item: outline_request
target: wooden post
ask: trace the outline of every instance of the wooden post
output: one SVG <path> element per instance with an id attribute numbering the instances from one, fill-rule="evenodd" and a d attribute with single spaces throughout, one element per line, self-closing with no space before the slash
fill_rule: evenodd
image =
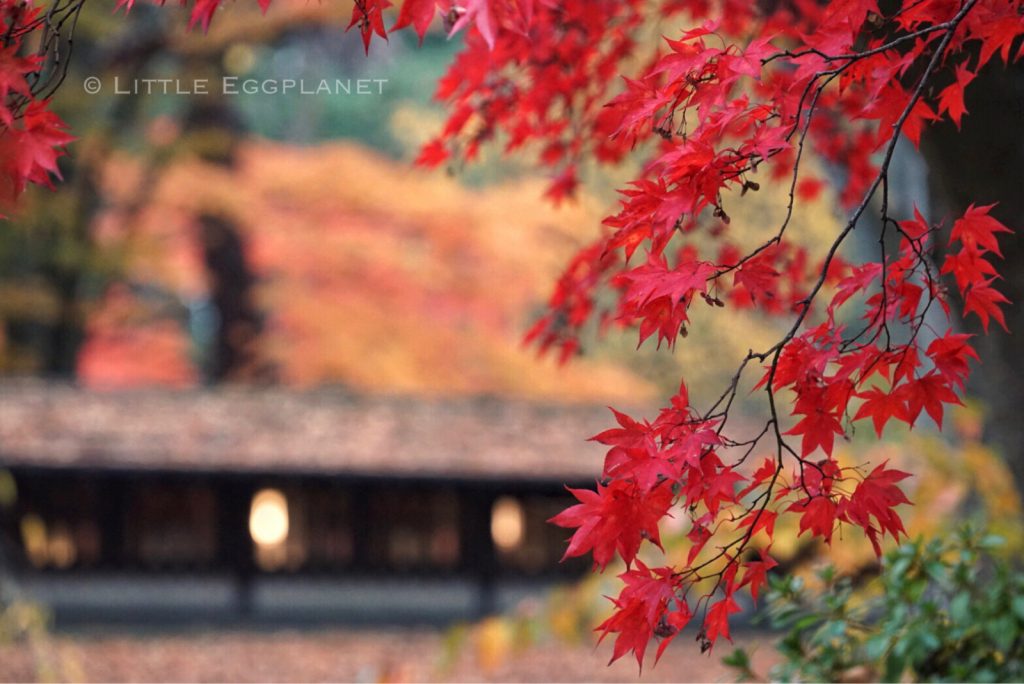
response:
<path id="1" fill-rule="evenodd" d="M 351 486 L 352 504 L 351 508 L 352 542 L 353 546 L 352 567 L 355 572 L 370 572 L 374 569 L 373 565 L 370 514 L 370 485 L 364 482 L 355 481 Z"/>
<path id="2" fill-rule="evenodd" d="M 228 479 L 219 483 L 216 487 L 218 505 L 217 530 L 218 562 L 236 577 L 237 610 L 241 617 L 250 617 L 253 609 L 252 585 L 255 572 L 254 544 L 249 531 L 249 515 L 254 489 L 250 482 L 240 479 Z"/>
<path id="3" fill-rule="evenodd" d="M 101 565 L 107 569 L 122 570 L 128 561 L 134 561 L 138 559 L 126 559 L 124 554 L 125 534 L 125 525 L 127 513 L 127 481 L 124 477 L 110 476 L 100 482 L 99 522 L 101 530 Z"/>
<path id="4" fill-rule="evenodd" d="M 494 613 L 497 609 L 496 582 L 498 571 L 497 558 L 490 528 L 491 514 L 494 498 L 490 493 L 464 489 L 461 498 L 461 564 L 464 571 L 476 580 L 478 587 L 478 617 L 485 617 Z"/>

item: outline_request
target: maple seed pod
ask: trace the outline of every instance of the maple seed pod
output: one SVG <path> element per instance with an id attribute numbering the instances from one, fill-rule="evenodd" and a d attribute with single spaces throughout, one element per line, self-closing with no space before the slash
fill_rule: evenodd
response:
<path id="1" fill-rule="evenodd" d="M 707 638 L 705 630 L 702 628 L 698 634 L 695 640 L 700 643 L 700 649 L 702 654 L 710 650 L 712 646 L 712 642 Z"/>
<path id="2" fill-rule="evenodd" d="M 663 638 L 667 638 L 672 636 L 679 632 L 677 628 L 669 624 L 667 620 L 667 616 L 663 614 L 660 618 L 654 630 L 654 634 L 658 637 Z"/>
<path id="3" fill-rule="evenodd" d="M 452 5 L 448 12 L 443 17 L 443 24 L 446 32 L 450 34 L 459 19 L 466 11 L 466 9 L 457 5 Z"/>

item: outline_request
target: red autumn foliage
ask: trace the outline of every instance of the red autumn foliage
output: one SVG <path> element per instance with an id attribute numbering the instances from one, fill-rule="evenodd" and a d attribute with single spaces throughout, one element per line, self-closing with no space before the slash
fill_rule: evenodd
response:
<path id="1" fill-rule="evenodd" d="M 438 86 L 437 96 L 452 114 L 439 137 L 426 146 L 418 162 L 433 167 L 451 158 L 474 159 L 482 143 L 501 138 L 510 152 L 530 144 L 554 180 L 548 196 L 559 202 L 584 184 L 582 161 L 612 166 L 631 156 L 642 162 L 598 240 L 579 252 L 557 284 L 547 313 L 527 338 L 568 358 L 579 348 L 579 332 L 592 319 L 638 327 L 640 342 L 653 335 L 671 348 L 690 322 L 692 307 L 736 305 L 787 318 L 787 331 L 775 345 L 740 358 L 735 378 L 718 398 L 695 406 L 683 388 L 652 424 L 618 415 L 620 427 L 597 437 L 611 449 L 596 491 L 573 491 L 580 502 L 553 520 L 575 530 L 566 555 L 591 554 L 602 569 L 619 556 L 627 566 L 613 615 L 598 628 L 616 635 L 614 658 L 632 651 L 641 664 L 650 639 L 662 639 L 661 650 L 693 616 L 704 648 L 729 635 L 729 620 L 743 586 L 755 596 L 773 559 L 768 554 L 776 517 L 797 516 L 800 530 L 830 542 L 840 524 L 860 528 L 880 552 L 880 536 L 904 533 L 896 507 L 908 502 L 898 483 L 909 475 L 887 468 L 840 467 L 833 455 L 835 445 L 858 421 L 870 421 L 879 436 L 894 418 L 913 425 L 923 413 L 941 423 L 944 405 L 958 402 L 975 353 L 967 335 L 935 329 L 933 317 L 952 317 L 943 276 L 950 276 L 966 315 L 1004 326 L 1005 297 L 998 291 L 999 234 L 1011 232 L 982 207 L 972 207 L 954 223 L 942 266 L 933 263 L 935 220 L 889 216 L 889 164 L 901 135 L 916 145 L 927 126 L 946 118 L 959 127 L 965 114 L 964 90 L 988 62 L 1020 60 L 1024 5 L 1020 0 L 930 0 L 882 6 L 873 0 L 763 4 L 728 0 L 470 0 L 463 2 L 404 0 L 390 31 L 410 26 L 421 36 L 437 15 L 450 32 L 465 32 L 465 45 Z M 4 0 L 0 14 L 5 42 L 0 58 L 0 174 L 4 199 L 15 199 L 27 183 L 47 182 L 68 135 L 28 84 L 40 62 L 19 57 L 21 44 L 40 26 L 38 11 L 15 0 Z M 810 178 L 800 161 L 811 151 L 846 172 L 839 196 L 847 220 L 825 254 L 809 254 L 786 233 L 798 200 L 820 192 L 822 179 Z M 786 218 L 752 246 L 731 243 L 727 206 L 765 181 L 790 188 Z M 659 546 L 659 521 L 669 514 L 689 519 L 691 550 L 683 567 L 650 569 L 636 558 L 645 540 Z M 743 379 L 757 363 L 763 366 L 764 425 L 753 432 L 728 418 Z M 882 240 L 879 257 L 862 264 L 846 263 L 839 250 L 870 211 L 899 247 Z M 368 51 L 375 38 L 386 39 L 388 0 L 354 0 L 352 19 Z M 207 27 L 221 0 L 196 0 L 190 23 Z M 670 30 L 655 46 L 642 41 L 653 21 L 696 27 Z M 743 460 L 758 450 L 767 456 L 751 480 L 740 471 Z M 698 253 L 696 235 L 720 242 L 717 253 Z M 755 562 L 744 556 L 758 535 L 768 542 Z M 597 294 L 606 287 L 618 294 L 609 308 Z"/>

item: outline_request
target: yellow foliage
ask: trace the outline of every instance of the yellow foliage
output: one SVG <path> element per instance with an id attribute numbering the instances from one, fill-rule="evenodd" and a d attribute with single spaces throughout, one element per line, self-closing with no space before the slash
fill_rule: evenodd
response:
<path id="1" fill-rule="evenodd" d="M 512 651 L 513 643 L 513 626 L 507 621 L 496 617 L 487 619 L 480 624 L 475 635 L 475 646 L 477 661 L 482 671 L 486 673 L 493 673 L 505 663 Z"/>
<path id="2" fill-rule="evenodd" d="M 843 467 L 858 465 L 871 468 L 886 460 L 895 468 L 912 473 L 913 477 L 901 483 L 914 505 L 897 508 L 910 537 L 941 537 L 957 526 L 965 517 L 981 517 L 988 531 L 1005 537 L 1007 550 L 1017 552 L 1024 547 L 1024 527 L 1020 497 L 1005 463 L 992 448 L 979 441 L 982 416 L 977 407 L 968 406 L 952 409 L 947 416 L 947 434 L 941 435 L 928 429 L 906 430 L 883 442 L 872 442 L 868 447 L 856 442 L 837 450 L 838 460 Z M 835 541 L 826 558 L 842 572 L 850 572 L 873 561 L 875 556 L 867 539 L 855 530 L 846 530 L 840 541 Z M 778 542 L 792 541 L 797 531 L 796 522 L 791 520 L 779 524 L 774 549 L 782 555 L 788 550 Z"/>

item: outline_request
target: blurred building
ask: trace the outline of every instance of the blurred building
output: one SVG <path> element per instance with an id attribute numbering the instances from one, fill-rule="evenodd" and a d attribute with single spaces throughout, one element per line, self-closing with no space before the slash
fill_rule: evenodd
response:
<path id="1" fill-rule="evenodd" d="M 54 608 L 58 621 L 233 620 L 435 623 L 476 616 L 509 605 L 543 587 L 574 578 L 587 569 L 584 561 L 559 563 L 568 533 L 545 522 L 573 500 L 564 487 L 592 485 L 601 463 L 601 450 L 583 439 L 607 426 L 606 408 L 550 405 L 492 398 L 439 400 L 358 396 L 338 390 L 298 391 L 282 389 L 136 390 L 99 393 L 40 381 L 0 385 L 0 466 L 13 476 L 18 496 L 3 518 L 3 552 L 13 577 L 29 595 Z"/>

